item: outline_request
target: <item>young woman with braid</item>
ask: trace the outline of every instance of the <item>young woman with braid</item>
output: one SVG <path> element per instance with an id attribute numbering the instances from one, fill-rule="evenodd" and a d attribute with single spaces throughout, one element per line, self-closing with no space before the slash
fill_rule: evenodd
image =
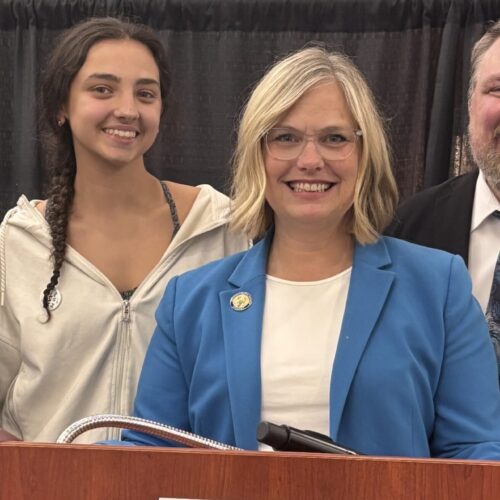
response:
<path id="1" fill-rule="evenodd" d="M 154 312 L 169 278 L 207 262 L 248 247 L 248 240 L 241 234 L 229 231 L 226 224 L 229 210 L 228 198 L 206 185 L 195 187 L 160 181 L 146 171 L 143 156 L 157 136 L 170 80 L 164 49 L 156 35 L 147 27 L 109 18 L 87 20 L 62 34 L 45 68 L 41 105 L 50 167 L 50 184 L 46 201 L 29 201 L 23 196 L 5 218 L 0 231 L 0 428 L 24 440 L 53 441 L 73 421 L 95 413 L 130 413 L 142 360 L 154 327 Z M 116 430 L 98 430 L 82 436 L 81 443 L 116 437 Z"/>

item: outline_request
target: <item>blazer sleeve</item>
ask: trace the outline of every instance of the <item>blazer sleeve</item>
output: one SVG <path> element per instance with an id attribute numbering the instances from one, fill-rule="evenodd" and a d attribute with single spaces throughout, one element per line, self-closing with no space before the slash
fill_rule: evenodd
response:
<path id="1" fill-rule="evenodd" d="M 146 354 L 138 386 L 134 407 L 134 416 L 151 420 L 190 431 L 190 426 L 188 418 L 188 386 L 180 365 L 175 338 L 173 315 L 176 295 L 177 278 L 172 278 L 169 283 L 163 298 L 160 303 L 156 315 L 157 325 Z M 124 431 L 122 435 L 123 444 L 166 446 L 181 446 L 173 442 L 167 441 L 154 436 L 134 431 Z"/>
<path id="2" fill-rule="evenodd" d="M 435 420 L 434 429 L 430 442 L 432 455 L 438 457 L 472 459 L 498 458 L 500 454 L 500 393 L 495 355 L 481 310 L 471 293 L 471 285 L 469 276 L 462 260 L 454 255 L 451 265 L 444 317 L 445 331 L 445 349 L 440 378 L 435 395 Z"/>

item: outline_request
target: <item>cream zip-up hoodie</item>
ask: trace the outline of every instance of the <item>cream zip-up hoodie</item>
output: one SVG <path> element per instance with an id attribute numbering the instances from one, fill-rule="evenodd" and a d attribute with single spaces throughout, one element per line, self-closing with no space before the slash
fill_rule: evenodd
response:
<path id="1" fill-rule="evenodd" d="M 162 258 L 137 289 L 130 300 L 123 300 L 118 290 L 98 269 L 72 248 L 68 247 L 58 286 L 59 303 L 48 322 L 42 304 L 42 293 L 52 273 L 51 242 L 48 225 L 36 208 L 37 200 L 30 202 L 22 195 L 15 207 L 7 213 L 0 230 L 0 427 L 25 440 L 52 442 L 73 422 L 86 416 L 104 413 L 130 414 L 144 355 L 155 326 L 154 314 L 169 278 L 216 259 L 249 248 L 248 238 L 228 230 L 229 202 L 228 198 L 207 185 L 203 185 L 186 219 Z M 118 438 L 120 430 L 115 429 L 98 429 L 82 434 L 75 442 L 85 443 Z"/>

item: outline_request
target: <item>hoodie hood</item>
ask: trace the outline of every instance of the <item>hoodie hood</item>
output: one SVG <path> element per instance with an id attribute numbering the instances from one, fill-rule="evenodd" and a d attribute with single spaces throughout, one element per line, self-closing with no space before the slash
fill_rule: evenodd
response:
<path id="1" fill-rule="evenodd" d="M 51 240 L 48 225 L 41 213 L 35 207 L 42 200 L 35 200 L 29 201 L 23 194 L 18 200 L 16 206 L 7 212 L 0 226 L 0 306 L 4 305 L 6 285 L 6 263 L 5 248 L 9 227 L 17 227 L 30 233 L 44 245 L 50 248 Z"/>

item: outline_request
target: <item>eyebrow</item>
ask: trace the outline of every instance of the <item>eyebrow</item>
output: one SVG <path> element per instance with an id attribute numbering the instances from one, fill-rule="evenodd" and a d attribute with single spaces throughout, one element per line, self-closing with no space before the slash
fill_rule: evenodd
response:
<path id="1" fill-rule="evenodd" d="M 121 80 L 121 78 L 115 75 L 107 73 L 94 73 L 89 75 L 86 80 L 97 79 L 104 80 L 116 83 L 119 83 Z M 136 81 L 136 84 L 143 85 L 155 85 L 160 87 L 160 83 L 156 80 L 152 78 L 141 78 Z"/>
<path id="2" fill-rule="evenodd" d="M 487 83 L 495 82 L 500 80 L 500 73 L 495 73 L 490 75 L 484 79 L 484 83 L 489 84 Z"/>
<path id="3" fill-rule="evenodd" d="M 320 133 L 332 131 L 342 131 L 347 129 L 349 130 L 353 129 L 353 131 L 356 127 L 355 126 L 343 125 L 329 125 L 317 130 L 317 133 Z M 297 132 L 303 133 L 301 130 L 291 126 L 283 125 L 279 125 L 272 128 L 277 129 L 284 129 L 291 130 Z"/>

